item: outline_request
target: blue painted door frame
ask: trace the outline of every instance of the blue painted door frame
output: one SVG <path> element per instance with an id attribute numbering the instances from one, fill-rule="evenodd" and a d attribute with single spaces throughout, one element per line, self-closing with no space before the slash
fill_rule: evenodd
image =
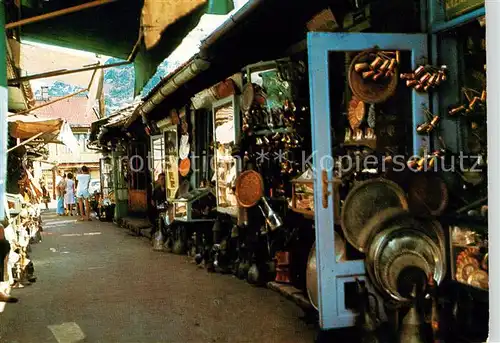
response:
<path id="1" fill-rule="evenodd" d="M 384 50 L 391 50 L 410 51 L 412 68 L 416 68 L 419 63 L 427 63 L 427 35 L 421 34 L 384 34 L 362 33 L 325 33 L 309 32 L 307 38 L 308 49 L 311 115 L 311 125 L 313 156 L 315 219 L 318 290 L 318 307 L 320 318 L 320 328 L 329 329 L 353 326 L 355 315 L 352 311 L 346 309 L 344 299 L 344 283 L 353 281 L 355 277 L 364 279 L 365 269 L 363 260 L 342 262 L 337 262 L 334 241 L 334 215 L 332 195 L 328 195 L 329 199 L 327 206 L 323 207 L 323 192 L 328 191 L 333 195 L 333 185 L 330 181 L 323 190 L 322 176 L 325 170 L 329 180 L 333 180 L 333 173 L 332 144 L 330 116 L 331 109 L 330 102 L 330 88 L 338 85 L 330 85 L 328 52 L 361 51 L 376 46 Z M 429 96 L 424 93 L 418 93 L 412 90 L 412 109 L 413 129 L 425 119 L 422 107 L 429 107 Z M 419 151 L 422 141 L 421 137 L 414 135 L 413 140 L 413 149 L 415 153 Z M 344 84 L 338 86 L 339 91 L 345 88 Z"/>

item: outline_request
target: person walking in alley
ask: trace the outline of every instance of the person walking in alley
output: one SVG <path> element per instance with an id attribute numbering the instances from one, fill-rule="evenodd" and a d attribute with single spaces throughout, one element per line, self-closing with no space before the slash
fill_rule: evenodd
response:
<path id="1" fill-rule="evenodd" d="M 83 220 L 91 221 L 90 216 L 90 202 L 89 204 L 90 196 L 89 190 L 90 178 L 89 170 L 85 165 L 81 169 L 81 173 L 77 175 L 77 185 L 76 194 L 78 201 L 81 217 L 78 221 L 85 221 Z"/>
<path id="2" fill-rule="evenodd" d="M 56 184 L 57 205 L 57 215 L 62 216 L 64 215 L 65 211 L 64 201 L 64 197 L 66 189 L 66 182 L 65 177 L 66 177 L 64 173 L 60 172 L 60 176 Z"/>
<path id="3" fill-rule="evenodd" d="M 42 192 L 42 201 L 45 205 L 45 209 L 47 210 L 49 209 L 48 204 L 50 202 L 50 198 L 49 193 L 47 189 L 44 181 L 40 181 L 40 184 Z"/>
<path id="4" fill-rule="evenodd" d="M 73 179 L 73 174 L 68 172 L 67 177 L 66 186 L 65 201 L 68 213 L 71 216 L 73 216 L 73 207 L 75 203 L 75 183 Z"/>

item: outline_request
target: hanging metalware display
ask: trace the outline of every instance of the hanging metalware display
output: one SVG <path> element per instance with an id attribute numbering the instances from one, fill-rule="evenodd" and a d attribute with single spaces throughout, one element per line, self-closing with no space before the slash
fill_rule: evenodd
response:
<path id="1" fill-rule="evenodd" d="M 384 102 L 392 96 L 396 90 L 398 82 L 397 72 L 399 56 L 399 52 L 383 52 L 373 49 L 371 50 L 363 51 L 354 58 L 351 63 L 348 74 L 348 79 L 349 85 L 354 95 L 362 101 L 366 103 L 375 104 Z"/>
<path id="2" fill-rule="evenodd" d="M 440 68 L 428 65 L 421 65 L 415 69 L 412 73 L 403 73 L 399 76 L 402 80 L 406 80 L 407 87 L 412 88 L 419 92 L 426 92 L 432 89 L 435 89 L 447 79 L 447 66 L 443 64 Z"/>
<path id="3" fill-rule="evenodd" d="M 365 115 L 365 103 L 361 101 L 354 96 L 353 96 L 351 100 L 349 102 L 348 115 L 348 119 L 350 126 L 353 131 L 360 127 L 360 126 L 364 119 Z"/>
<path id="4" fill-rule="evenodd" d="M 418 134 L 429 134 L 434 131 L 437 127 L 440 121 L 440 116 L 436 115 L 430 112 L 427 108 L 423 107 L 424 113 L 425 113 L 427 117 L 427 121 L 417 126 L 416 130 Z"/>
<path id="5" fill-rule="evenodd" d="M 344 202 L 341 213 L 341 224 L 345 237 L 350 244 L 358 250 L 362 252 L 366 250 L 365 243 L 362 234 L 365 224 L 375 215 L 382 210 L 393 207 L 407 209 L 408 203 L 404 191 L 394 182 L 384 179 L 371 179 L 357 184 L 349 193 Z"/>
<path id="6" fill-rule="evenodd" d="M 417 215 L 425 215 L 438 216 L 442 214 L 447 207 L 449 200 L 449 196 L 448 189 L 445 182 L 438 176 L 434 173 L 413 173 L 409 184 L 408 197 L 410 210 Z"/>
<path id="7" fill-rule="evenodd" d="M 451 116 L 464 115 L 468 115 L 472 113 L 481 112 L 486 112 L 486 89 L 480 92 L 473 89 L 464 87 L 462 88 L 462 92 L 467 102 L 464 104 L 453 106 L 449 109 L 448 114 Z"/>
<path id="8" fill-rule="evenodd" d="M 236 181 L 236 196 L 238 203 L 241 207 L 248 208 L 252 207 L 258 204 L 260 200 L 264 195 L 264 183 L 262 177 L 258 172 L 252 170 L 248 170 L 241 173 L 238 177 Z"/>
<path id="9" fill-rule="evenodd" d="M 189 135 L 182 135 L 181 138 L 179 146 L 179 158 L 182 160 L 188 158 L 190 150 L 189 139 Z"/>
<path id="10" fill-rule="evenodd" d="M 239 175 L 236 181 L 236 198 L 240 206 L 246 208 L 252 207 L 258 205 L 265 219 L 267 225 L 270 230 L 273 231 L 283 226 L 283 222 L 279 215 L 271 208 L 264 195 L 264 182 L 262 177 L 258 172 L 251 170 L 247 170 Z"/>
<path id="11" fill-rule="evenodd" d="M 410 227 L 423 233 L 430 237 L 441 250 L 442 256 L 446 256 L 446 241 L 444 231 L 439 222 L 430 218 L 417 218 L 410 212 L 406 209 L 398 208 L 388 208 L 373 216 L 366 224 L 360 234 L 359 240 L 364 246 L 363 252 L 367 252 L 374 239 L 375 236 L 386 228 L 397 225 L 405 227 Z M 446 265 L 446 259 L 444 262 Z"/>
<path id="12" fill-rule="evenodd" d="M 438 284 L 443 281 L 446 271 L 445 259 L 439 246 L 426 234 L 419 230 L 415 230 L 411 225 L 391 225 L 376 235 L 370 245 L 366 259 L 366 267 L 372 281 L 382 294 L 389 298 L 399 302 L 408 302 L 410 299 L 409 295 L 410 287 L 416 283 L 424 289 L 428 273 L 433 273 Z"/>
<path id="13" fill-rule="evenodd" d="M 242 94 L 241 107 L 242 111 L 245 112 L 249 111 L 254 101 L 255 95 L 255 93 L 254 88 L 252 83 L 247 83 L 244 87 Z"/>

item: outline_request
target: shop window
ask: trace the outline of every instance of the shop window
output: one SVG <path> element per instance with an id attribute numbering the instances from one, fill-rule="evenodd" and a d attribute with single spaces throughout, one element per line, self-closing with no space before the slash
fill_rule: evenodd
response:
<path id="1" fill-rule="evenodd" d="M 151 154 L 149 157 L 150 165 L 152 173 L 152 180 L 154 183 L 157 179 L 159 174 L 165 172 L 165 152 L 164 135 L 159 135 L 161 136 L 156 136 L 151 138 Z"/>

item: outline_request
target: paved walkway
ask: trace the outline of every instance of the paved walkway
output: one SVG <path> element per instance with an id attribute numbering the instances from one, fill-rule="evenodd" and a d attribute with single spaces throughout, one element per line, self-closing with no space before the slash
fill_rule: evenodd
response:
<path id="1" fill-rule="evenodd" d="M 7 305 L 4 312 L 0 314 L 0 343 L 64 343 L 87 342 L 120 343 L 131 342 L 138 343 L 161 342 L 176 343 L 261 342 L 292 343 L 313 342 L 315 330 L 300 319 L 303 313 L 296 305 L 267 289 L 253 287 L 231 276 L 209 273 L 196 267 L 184 256 L 154 252 L 144 239 L 130 236 L 126 231 L 109 223 L 93 222 L 77 223 L 70 217 L 59 218 L 51 214 L 44 214 L 44 241 L 33 246 L 32 256 L 38 282 L 23 289 L 13 290 L 13 295 L 20 298 L 20 303 Z"/>

